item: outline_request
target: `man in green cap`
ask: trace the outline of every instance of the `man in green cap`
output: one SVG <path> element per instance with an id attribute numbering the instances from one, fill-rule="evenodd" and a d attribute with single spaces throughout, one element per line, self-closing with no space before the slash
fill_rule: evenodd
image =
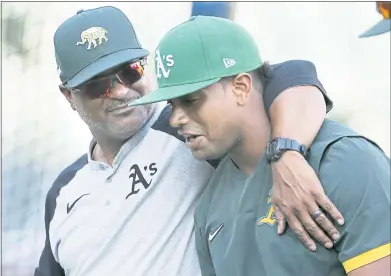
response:
<path id="1" fill-rule="evenodd" d="M 390 14 L 391 6 L 391 2 L 380 1 L 376 1 L 376 9 L 379 14 L 384 18 L 360 36 L 361 38 L 374 36 L 377 35 L 389 32 L 391 29 L 391 23 Z"/>
<path id="2" fill-rule="evenodd" d="M 168 100 L 172 106 L 170 122 L 186 139 L 186 143 L 196 158 L 200 160 L 223 158 L 199 201 L 195 214 L 196 230 L 196 243 L 202 275 L 241 276 L 295 276 L 299 275 L 334 276 L 342 275 L 357 276 L 385 276 L 390 274 L 390 160 L 375 143 L 336 121 L 325 120 L 309 151 L 294 142 L 278 137 L 270 140 L 272 129 L 264 105 L 263 90 L 268 79 L 273 77 L 273 71 L 260 57 L 256 43 L 245 29 L 229 20 L 213 17 L 195 17 L 171 30 L 161 39 L 156 52 L 156 59 L 160 60 L 162 56 L 169 56 L 172 61 L 169 69 L 162 63 L 158 64 L 158 89 L 131 104 L 136 105 Z M 346 224 L 338 227 L 342 234 L 331 250 L 321 247 L 316 252 L 306 251 L 291 228 L 280 238 L 275 231 L 276 219 L 271 203 L 272 179 L 271 164 L 278 160 L 287 144 L 304 155 L 320 179 L 326 193 L 344 214 Z M 319 208 L 311 214 L 315 220 L 323 214 Z"/>

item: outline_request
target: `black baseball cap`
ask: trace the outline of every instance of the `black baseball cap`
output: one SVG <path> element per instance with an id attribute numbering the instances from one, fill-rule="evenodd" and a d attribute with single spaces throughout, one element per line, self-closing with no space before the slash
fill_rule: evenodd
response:
<path id="1" fill-rule="evenodd" d="M 90 80 L 96 76 L 110 69 L 130 61 L 148 56 L 149 52 L 141 46 L 132 24 L 124 13 L 116 7 L 106 6 L 94 9 L 78 11 L 76 15 L 73 16 L 60 25 L 54 35 L 54 44 L 57 69 L 61 82 L 72 89 Z"/>

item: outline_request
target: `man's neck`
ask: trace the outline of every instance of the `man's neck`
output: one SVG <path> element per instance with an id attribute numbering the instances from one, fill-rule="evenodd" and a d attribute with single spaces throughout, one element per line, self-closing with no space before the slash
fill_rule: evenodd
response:
<path id="1" fill-rule="evenodd" d="M 151 105 L 148 111 L 148 117 L 144 124 L 131 135 L 127 138 L 116 138 L 108 136 L 106 133 L 102 133 L 96 132 L 90 129 L 94 138 L 97 143 L 94 148 L 92 154 L 92 159 L 96 161 L 104 162 L 112 166 L 113 163 L 117 155 L 121 149 L 124 144 L 141 130 L 149 122 L 153 115 L 155 111 L 155 105 Z"/>
<path id="2" fill-rule="evenodd" d="M 94 136 L 94 138 L 97 143 L 94 148 L 92 154 L 92 156 L 93 160 L 103 162 L 109 164 L 111 167 L 118 153 L 127 140 L 114 140 L 113 138 L 107 139 L 108 138 L 98 137 Z"/>
<path id="3" fill-rule="evenodd" d="M 230 152 L 230 156 L 233 161 L 244 174 L 251 175 L 255 171 L 265 151 L 271 132 L 269 120 L 267 118 L 266 113 L 264 116 L 257 111 L 250 119 L 244 121 L 242 125 L 242 133 L 241 140 L 238 145 Z"/>

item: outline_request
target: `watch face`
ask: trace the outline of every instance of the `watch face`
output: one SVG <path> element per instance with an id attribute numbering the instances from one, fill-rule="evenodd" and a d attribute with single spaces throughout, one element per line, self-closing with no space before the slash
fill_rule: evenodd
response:
<path id="1" fill-rule="evenodd" d="M 270 145 L 270 153 L 273 154 L 278 150 L 278 145 L 277 141 L 273 141 Z"/>
<path id="2" fill-rule="evenodd" d="M 268 144 L 266 153 L 270 158 L 274 156 L 278 148 L 278 144 L 277 141 L 274 141 Z"/>

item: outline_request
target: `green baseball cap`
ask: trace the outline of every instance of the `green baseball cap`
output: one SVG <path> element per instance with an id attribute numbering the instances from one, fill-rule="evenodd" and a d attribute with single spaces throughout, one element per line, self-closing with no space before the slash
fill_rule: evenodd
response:
<path id="1" fill-rule="evenodd" d="M 57 69 L 61 82 L 71 88 L 77 87 L 109 69 L 113 68 L 130 61 L 147 56 L 149 52 L 142 48 L 131 23 L 124 13 L 120 10 L 114 7 L 107 6 L 89 10 L 80 10 L 73 16 L 60 25 L 56 31 L 54 37 L 54 44 Z"/>
<path id="2" fill-rule="evenodd" d="M 222 77 L 232 76 L 241 73 L 250 71 L 260 67 L 263 63 L 261 59 L 257 45 L 249 33 L 241 26 L 227 19 L 208 16 L 196 16 L 169 31 L 161 40 L 155 52 L 155 69 L 158 85 L 158 89 L 131 103 L 130 106 L 140 105 L 163 101 L 183 96 L 197 91 L 219 81 Z"/>

